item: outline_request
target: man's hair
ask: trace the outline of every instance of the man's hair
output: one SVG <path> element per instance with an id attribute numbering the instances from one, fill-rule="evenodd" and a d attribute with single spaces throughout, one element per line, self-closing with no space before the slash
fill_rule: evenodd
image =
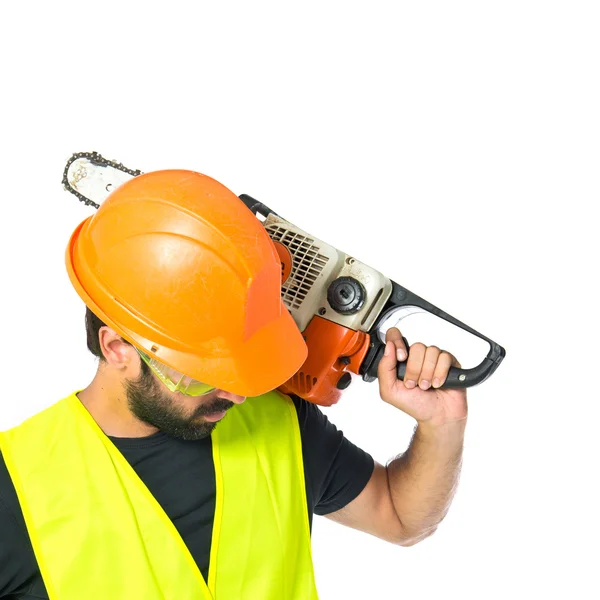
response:
<path id="1" fill-rule="evenodd" d="M 91 353 L 98 358 L 101 362 L 105 362 L 106 360 L 102 352 L 99 341 L 99 329 L 102 327 L 107 325 L 100 319 L 86 306 L 86 313 L 85 318 L 86 328 L 87 346 Z M 124 341 L 129 344 L 127 340 Z"/>

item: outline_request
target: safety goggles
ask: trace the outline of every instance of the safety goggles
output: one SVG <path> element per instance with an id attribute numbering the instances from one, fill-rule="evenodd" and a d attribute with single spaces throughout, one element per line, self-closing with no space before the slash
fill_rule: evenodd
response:
<path id="1" fill-rule="evenodd" d="M 166 387 L 172 392 L 179 392 L 185 395 L 192 396 L 201 396 L 209 393 L 216 388 L 207 384 L 197 381 L 152 358 L 136 348 L 137 351 L 141 358 Z"/>

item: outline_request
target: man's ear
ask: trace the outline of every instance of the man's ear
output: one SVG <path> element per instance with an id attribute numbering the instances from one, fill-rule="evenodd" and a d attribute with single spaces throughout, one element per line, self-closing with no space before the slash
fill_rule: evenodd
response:
<path id="1" fill-rule="evenodd" d="M 102 353 L 108 364 L 113 367 L 120 369 L 126 369 L 131 364 L 132 358 L 132 352 L 135 352 L 134 347 L 123 339 L 116 331 L 107 326 L 102 326 L 99 331 L 99 342 Z"/>

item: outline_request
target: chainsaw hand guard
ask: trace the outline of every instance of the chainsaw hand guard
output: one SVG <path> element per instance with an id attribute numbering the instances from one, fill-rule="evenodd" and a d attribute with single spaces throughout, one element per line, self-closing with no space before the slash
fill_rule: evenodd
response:
<path id="1" fill-rule="evenodd" d="M 377 369 L 385 348 L 385 343 L 378 340 L 377 334 L 382 323 L 401 307 L 418 307 L 486 341 L 489 345 L 490 349 L 487 355 L 481 363 L 472 369 L 461 369 L 451 366 L 443 388 L 466 388 L 480 384 L 493 374 L 502 361 L 505 355 L 505 350 L 495 342 L 398 284 L 392 281 L 392 293 L 377 323 L 370 332 L 373 342 L 360 368 L 360 373 L 365 381 L 374 381 L 377 377 Z M 403 381 L 406 369 L 406 360 L 398 364 L 397 377 Z"/>

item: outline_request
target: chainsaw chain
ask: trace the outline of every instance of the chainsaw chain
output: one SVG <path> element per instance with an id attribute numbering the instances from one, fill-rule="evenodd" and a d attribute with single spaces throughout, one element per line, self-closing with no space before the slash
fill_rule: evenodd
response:
<path id="1" fill-rule="evenodd" d="M 120 163 L 106 159 L 98 153 L 94 152 L 83 152 L 73 154 L 67 163 L 64 170 L 62 183 L 65 190 L 71 193 L 87 206 L 91 205 L 98 210 L 99 205 L 76 190 L 68 181 L 68 170 L 72 163 L 81 158 L 87 158 L 92 164 L 100 166 L 111 167 L 115 169 L 126 173 L 135 176 L 141 175 L 142 171 L 129 169 Z"/>

